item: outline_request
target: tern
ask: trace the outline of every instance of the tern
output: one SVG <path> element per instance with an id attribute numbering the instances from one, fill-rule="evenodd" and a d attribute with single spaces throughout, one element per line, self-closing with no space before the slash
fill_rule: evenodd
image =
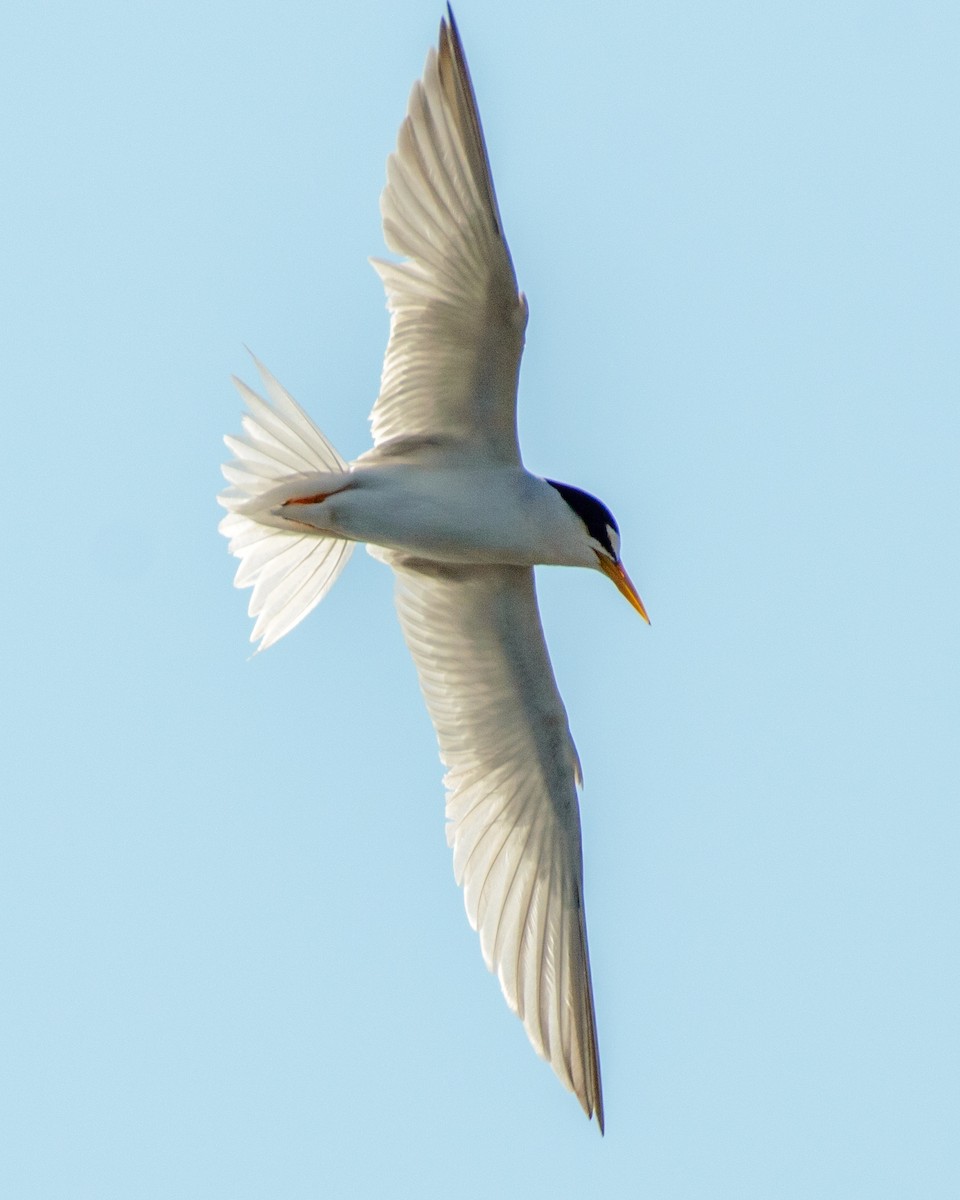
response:
<path id="1" fill-rule="evenodd" d="M 401 628 L 413 657 L 445 767 L 447 836 L 470 923 L 479 934 L 483 956 L 533 1045 L 603 1131 L 603 1100 L 585 917 L 578 792 L 583 776 L 546 647 L 535 592 L 534 565 L 594 568 L 607 575 L 646 621 L 645 606 L 621 563 L 619 527 L 606 505 L 584 491 L 525 471 L 515 426 L 518 377 L 528 312 L 505 240 L 471 79 L 450 6 L 420 78 L 414 85 L 380 202 L 385 242 L 401 261 L 371 260 L 385 287 L 391 326 L 379 391 L 371 416 L 373 449 L 346 463 L 285 389 L 255 359 L 265 396 L 234 380 L 248 407 L 241 436 L 224 438 L 235 459 L 222 467 L 230 487 L 218 497 L 228 512 L 219 526 L 240 562 L 234 584 L 252 588 L 253 641 L 265 649 L 297 625 L 329 591 L 358 542 L 393 569 Z"/>

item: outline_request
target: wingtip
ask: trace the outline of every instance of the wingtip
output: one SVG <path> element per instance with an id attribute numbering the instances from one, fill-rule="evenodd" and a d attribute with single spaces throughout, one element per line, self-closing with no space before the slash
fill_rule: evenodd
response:
<path id="1" fill-rule="evenodd" d="M 438 51 L 442 56 L 446 51 L 455 59 L 463 60 L 464 56 L 459 30 L 451 5 L 448 2 L 445 16 L 441 17 Z"/>
<path id="2" fill-rule="evenodd" d="M 601 1137 L 605 1135 L 605 1119 L 601 1089 L 598 1072 L 594 1079 L 594 1091 L 592 1097 L 589 1092 L 577 1090 L 575 1094 L 588 1120 L 595 1120 Z"/>
<path id="3" fill-rule="evenodd" d="M 451 6 L 448 2 L 446 16 L 441 18 L 439 46 L 438 51 L 441 56 L 448 54 L 458 65 L 461 70 L 465 70 L 465 56 L 457 22 Z"/>
<path id="4" fill-rule="evenodd" d="M 450 51 L 450 43 L 457 37 L 455 20 L 452 11 L 448 3 L 446 15 L 441 16 L 438 36 L 437 53 L 441 56 Z"/>
<path id="5" fill-rule="evenodd" d="M 593 1086 L 594 1091 L 592 1109 L 588 1115 L 596 1119 L 597 1125 L 601 1136 L 605 1136 L 605 1120 L 599 1060 L 594 1046 L 594 1056 L 593 1065 L 594 1069 Z"/>

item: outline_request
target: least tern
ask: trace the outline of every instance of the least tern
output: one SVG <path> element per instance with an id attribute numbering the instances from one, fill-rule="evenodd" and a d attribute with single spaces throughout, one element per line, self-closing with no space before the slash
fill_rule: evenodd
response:
<path id="1" fill-rule="evenodd" d="M 525 471 L 516 429 L 516 392 L 528 310 L 505 240 L 476 102 L 456 24 L 449 6 L 421 79 L 414 84 L 381 199 L 384 239 L 401 261 L 372 260 L 384 284 L 391 320 L 380 390 L 371 415 L 373 448 L 348 464 L 282 386 L 255 360 L 266 397 L 234 380 L 247 405 L 243 435 L 224 439 L 235 457 L 222 470 L 231 486 L 218 497 L 228 512 L 219 526 L 240 562 L 234 584 L 254 587 L 248 611 L 257 619 L 251 637 L 262 650 L 293 629 L 328 593 L 358 541 L 395 571 L 397 608 L 445 764 L 447 835 L 470 923 L 479 933 L 483 955 L 534 1047 L 604 1130 L 601 1079 L 584 910 L 578 791 L 582 772 L 544 641 L 532 568 L 543 563 L 602 570 L 646 621 L 647 613 L 621 562 L 619 527 L 606 505 L 584 491 Z"/>

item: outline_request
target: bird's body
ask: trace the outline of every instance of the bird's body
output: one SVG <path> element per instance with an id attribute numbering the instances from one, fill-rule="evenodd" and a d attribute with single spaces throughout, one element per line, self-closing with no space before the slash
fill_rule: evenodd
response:
<path id="1" fill-rule="evenodd" d="M 447 768 L 447 832 L 470 920 L 479 933 L 484 957 L 535 1047 L 603 1128 L 599 1061 L 584 912 L 579 807 L 580 765 L 544 643 L 531 568 L 543 564 L 589 567 L 604 572 L 645 618 L 643 605 L 620 562 L 617 523 L 603 503 L 574 487 L 531 475 L 523 467 L 516 431 L 516 392 L 527 314 L 503 234 L 473 91 L 452 13 L 447 14 L 421 80 L 415 84 L 381 202 L 386 242 L 404 261 L 375 263 L 387 292 L 391 332 L 372 424 L 375 447 L 347 464 L 277 381 L 258 363 L 266 399 L 237 381 L 248 406 L 242 437 L 226 439 L 236 458 L 222 468 L 231 486 L 219 498 L 229 511 L 220 526 L 240 560 L 236 586 L 252 586 L 253 640 L 269 646 L 300 622 L 330 589 L 358 542 L 396 573 L 398 611 Z"/>
<path id="2" fill-rule="evenodd" d="M 553 485 L 521 468 L 486 463 L 454 453 L 442 453 L 434 446 L 426 463 L 414 453 L 410 462 L 361 458 L 343 475 L 324 473 L 295 483 L 294 495 L 325 496 L 317 504 L 289 503 L 282 489 L 269 499 L 285 510 L 281 519 L 291 526 L 309 527 L 323 534 L 443 562 L 517 566 L 556 565 L 593 567 L 596 559 L 577 537 L 577 519 Z"/>

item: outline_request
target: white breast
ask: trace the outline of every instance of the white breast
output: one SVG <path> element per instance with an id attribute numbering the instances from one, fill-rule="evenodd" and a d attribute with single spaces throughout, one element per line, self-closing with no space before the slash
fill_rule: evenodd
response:
<path id="1" fill-rule="evenodd" d="M 317 505 L 302 509 L 297 515 L 324 532 L 434 560 L 450 562 L 522 565 L 571 563 L 571 542 L 577 539 L 576 519 L 550 484 L 520 468 L 483 466 L 472 470 L 416 467 L 363 465 L 355 469 L 355 484 Z M 571 565 L 580 565 L 578 555 Z"/>

